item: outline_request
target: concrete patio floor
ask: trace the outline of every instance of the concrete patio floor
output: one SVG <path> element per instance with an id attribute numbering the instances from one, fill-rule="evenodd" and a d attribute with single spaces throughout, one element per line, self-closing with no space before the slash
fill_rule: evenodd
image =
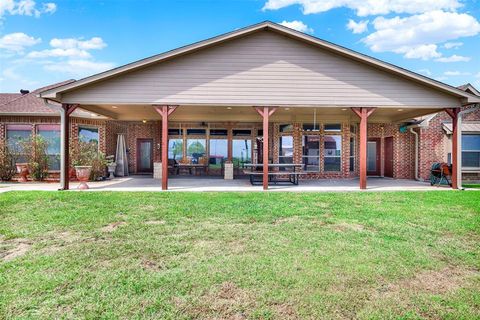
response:
<path id="1" fill-rule="evenodd" d="M 218 178 L 193 178 L 169 178 L 169 191 L 180 191 L 203 192 L 207 191 L 218 192 L 223 192 L 227 191 L 236 192 L 263 191 L 261 186 L 252 186 L 248 179 L 225 180 Z M 360 191 L 358 179 L 344 179 L 340 180 L 300 180 L 299 186 L 291 185 L 271 185 L 268 191 L 277 192 L 331 192 Z M 109 180 L 89 183 L 90 189 L 87 191 L 161 191 L 161 181 L 154 179 L 150 176 L 130 176 Z M 444 186 L 439 187 L 433 186 L 426 182 L 421 182 L 413 180 L 401 180 L 385 178 L 368 178 L 368 182 L 367 191 L 417 191 L 440 190 L 452 190 L 448 187 Z M 43 183 L 30 182 L 26 183 L 4 183 L 0 184 L 0 193 L 10 191 L 27 191 L 31 190 L 52 191 L 58 190 L 60 184 L 56 183 Z M 70 188 L 75 191 L 79 182 L 71 182 Z"/>

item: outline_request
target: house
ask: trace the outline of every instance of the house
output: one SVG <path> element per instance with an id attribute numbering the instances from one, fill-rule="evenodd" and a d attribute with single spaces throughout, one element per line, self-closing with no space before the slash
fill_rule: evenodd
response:
<path id="1" fill-rule="evenodd" d="M 103 116 L 104 136 L 106 154 L 114 154 L 117 133 L 126 134 L 130 171 L 134 173 L 152 173 L 155 169 L 162 178 L 162 189 L 168 189 L 168 159 L 196 163 L 206 160 L 211 168 L 207 174 L 220 175 L 219 163 L 226 161 L 240 167 L 244 163 L 302 163 L 302 179 L 359 178 L 360 189 L 367 188 L 367 176 L 381 176 L 399 179 L 414 179 L 416 174 L 425 178 L 432 162 L 448 159 L 422 156 L 422 152 L 431 146 L 421 136 L 417 147 L 421 152 L 415 158 L 415 134 L 423 135 L 417 119 L 439 112 L 446 114 L 442 119 L 451 121 L 452 136 L 460 136 L 459 111 L 480 103 L 480 98 L 474 92 L 453 87 L 398 67 L 271 22 L 264 22 L 138 61 L 76 81 L 38 91 L 38 96 L 48 104 L 61 105 L 61 126 L 71 129 L 77 120 L 74 112 L 79 109 Z M 61 150 L 61 180 L 64 190 L 69 188 L 67 174 L 69 149 L 67 136 L 63 130 L 62 138 L 66 147 Z M 457 188 L 458 139 L 451 139 L 453 173 L 453 187 Z M 263 165 L 263 186 L 268 187 L 269 167 Z"/>

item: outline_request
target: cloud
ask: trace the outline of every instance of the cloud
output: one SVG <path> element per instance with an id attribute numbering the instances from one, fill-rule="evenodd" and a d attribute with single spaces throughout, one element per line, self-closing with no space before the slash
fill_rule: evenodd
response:
<path id="1" fill-rule="evenodd" d="M 74 48 L 68 49 L 61 49 L 58 48 L 54 49 L 47 49 L 40 51 L 33 51 L 27 54 L 26 58 L 37 58 L 58 57 L 67 57 L 86 58 L 90 58 L 91 54 L 87 51 Z"/>
<path id="2" fill-rule="evenodd" d="M 357 22 L 351 19 L 349 19 L 349 21 L 347 24 L 347 29 L 352 31 L 355 34 L 359 34 L 364 32 L 368 30 L 368 25 L 369 21 L 368 20 L 364 20 Z"/>
<path id="3" fill-rule="evenodd" d="M 35 39 L 35 38 L 24 33 L 20 32 L 8 34 L 0 38 L 0 48 L 9 51 L 17 53 L 23 53 L 24 49 L 31 46 L 35 45 L 41 42 L 40 38 Z"/>
<path id="4" fill-rule="evenodd" d="M 421 69 L 416 71 L 419 73 L 420 73 L 424 74 L 428 76 L 431 76 L 432 74 L 430 70 L 428 69 Z"/>
<path id="5" fill-rule="evenodd" d="M 286 27 L 302 32 L 307 33 L 311 33 L 311 35 L 314 31 L 313 29 L 309 27 L 301 21 L 295 20 L 290 22 L 285 20 L 280 23 L 280 24 Z"/>
<path id="6" fill-rule="evenodd" d="M 447 71 L 443 73 L 445 74 L 443 75 L 448 76 L 467 76 L 472 74 L 469 72 L 452 71 Z"/>
<path id="7" fill-rule="evenodd" d="M 454 55 L 447 57 L 442 57 L 434 60 L 436 61 L 445 63 L 456 62 L 467 62 L 471 60 L 471 59 L 472 58 L 463 56 L 458 55 Z"/>
<path id="8" fill-rule="evenodd" d="M 354 10 L 357 16 L 382 15 L 392 13 L 403 14 L 401 13 L 415 14 L 435 10 L 443 10 L 454 11 L 462 6 L 461 2 L 457 0 L 364 0 L 366 1 L 358 0 L 268 0 L 264 5 L 263 10 L 275 10 L 294 5 L 301 5 L 303 14 L 311 14 L 325 12 L 332 9 L 344 7 Z"/>
<path id="9" fill-rule="evenodd" d="M 438 76 L 440 77 L 436 77 L 435 80 L 440 81 L 444 81 L 448 79 L 448 77 L 444 76 Z"/>
<path id="10" fill-rule="evenodd" d="M 49 63 L 44 66 L 44 69 L 48 71 L 67 73 L 74 76 L 81 77 L 86 75 L 93 74 L 108 70 L 114 68 L 115 64 L 108 62 L 99 62 L 87 60 L 70 60 L 54 63 Z"/>
<path id="11" fill-rule="evenodd" d="M 55 38 L 50 41 L 50 45 L 55 48 L 68 49 L 76 48 L 84 50 L 101 49 L 105 48 L 107 46 L 103 39 L 99 37 L 93 37 L 88 40 L 84 40 L 72 38 L 68 38 L 62 39 Z"/>
<path id="12" fill-rule="evenodd" d="M 63 38 L 65 39 L 54 38 L 50 41 L 50 45 L 53 49 L 47 49 L 40 51 L 34 51 L 30 52 L 27 56 L 29 58 L 62 57 L 83 58 L 90 58 L 91 54 L 87 51 L 92 50 L 99 50 L 104 48 L 108 45 L 99 37 L 93 37 L 88 40 L 83 40 L 72 38 Z"/>
<path id="13" fill-rule="evenodd" d="M 42 3 L 42 7 L 38 9 L 36 2 L 32 0 L 22 0 L 18 1 L 14 0 L 0 0 L 0 19 L 3 18 L 5 14 L 16 15 L 33 16 L 38 17 L 45 13 L 49 13 L 51 14 L 55 12 L 57 7 L 56 4 L 51 2 L 47 3 Z"/>
<path id="14" fill-rule="evenodd" d="M 461 42 L 448 42 L 444 44 L 444 48 L 448 49 L 457 48 L 463 45 L 463 43 Z"/>
<path id="15" fill-rule="evenodd" d="M 462 37 L 473 36 L 480 33 L 480 23 L 472 16 L 462 13 L 438 11 L 433 11 L 402 18 L 398 16 L 391 18 L 377 17 L 372 23 L 375 31 L 362 40 L 373 52 L 384 52 L 388 51 L 398 53 L 402 53 L 407 58 L 419 58 L 423 59 L 438 58 L 438 62 L 446 58 L 439 58 L 443 55 L 437 51 L 437 44 Z"/>

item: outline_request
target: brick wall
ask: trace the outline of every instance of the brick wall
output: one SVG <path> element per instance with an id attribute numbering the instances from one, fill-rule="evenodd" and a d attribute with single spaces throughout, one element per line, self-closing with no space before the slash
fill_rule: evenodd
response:
<path id="1" fill-rule="evenodd" d="M 6 127 L 10 124 L 24 124 L 31 125 L 32 135 L 36 135 L 36 126 L 40 124 L 56 124 L 60 125 L 60 117 L 50 116 L 0 116 L 0 140 L 5 143 L 6 139 Z M 70 125 L 70 144 L 78 143 L 78 127 L 83 125 L 98 128 L 99 132 L 99 150 L 105 153 L 107 144 L 106 141 L 107 134 L 106 129 L 106 121 L 104 120 L 87 119 L 72 117 Z M 58 180 L 59 176 L 58 172 L 52 171 L 49 175 L 49 180 Z"/>
<path id="2" fill-rule="evenodd" d="M 428 122 L 428 126 L 416 130 L 419 131 L 419 177 L 428 181 L 431 167 L 434 162 L 447 162 L 447 155 L 451 150 L 451 143 L 449 138 L 443 129 L 443 123 L 451 123 L 451 118 L 446 112 L 440 112 Z M 463 122 L 472 121 L 480 121 L 480 110 L 478 110 L 468 114 L 463 117 Z M 464 173 L 462 177 L 466 180 L 480 180 L 480 174 L 476 173 Z M 464 110 L 472 107 L 465 107 Z"/>

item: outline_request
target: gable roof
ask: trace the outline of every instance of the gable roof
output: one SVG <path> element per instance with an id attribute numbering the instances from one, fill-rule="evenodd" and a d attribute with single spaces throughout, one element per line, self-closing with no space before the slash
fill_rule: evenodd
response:
<path id="1" fill-rule="evenodd" d="M 269 30 L 310 44 L 382 70 L 386 71 L 446 93 L 459 98 L 463 98 L 463 104 L 468 104 L 480 102 L 480 98 L 474 95 L 449 85 L 424 76 L 408 70 L 332 43 L 303 33 L 269 21 L 265 21 L 257 24 L 240 29 L 169 51 L 127 64 L 104 72 L 87 77 L 77 81 L 52 89 L 40 92 L 39 97 L 60 100 L 60 94 L 87 85 L 116 76 L 120 74 L 145 67 L 149 65 L 197 51 L 220 43 L 260 31 L 265 30 Z"/>
<path id="2" fill-rule="evenodd" d="M 477 96 L 480 96 L 480 92 L 472 85 L 469 83 L 459 86 L 458 87 L 460 90 L 473 94 Z"/>
<path id="3" fill-rule="evenodd" d="M 45 103 L 43 99 L 39 98 L 38 94 L 43 91 L 48 90 L 74 82 L 76 80 L 68 80 L 39 88 L 31 92 L 24 94 L 12 94 L 10 93 L 0 94 L 0 114 L 31 115 L 57 115 L 59 111 Z"/>

